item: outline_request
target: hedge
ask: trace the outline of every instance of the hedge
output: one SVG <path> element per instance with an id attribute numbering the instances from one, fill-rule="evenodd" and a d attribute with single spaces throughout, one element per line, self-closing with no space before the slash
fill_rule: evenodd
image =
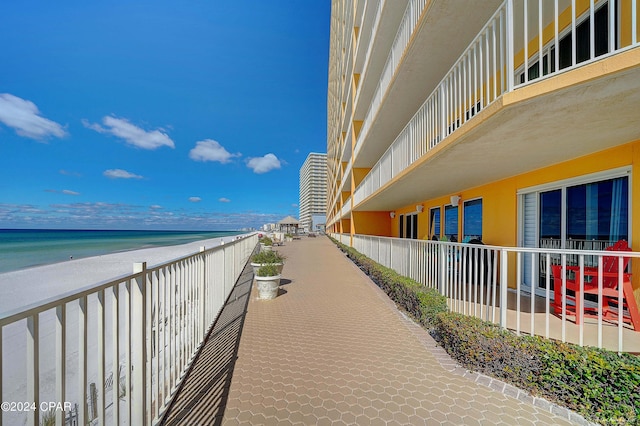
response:
<path id="1" fill-rule="evenodd" d="M 579 413 L 588 419 L 603 424 L 640 424 L 640 357 L 628 354 L 622 354 L 592 347 L 583 347 L 534 336 L 519 336 L 494 324 L 476 318 L 454 313 L 445 313 L 437 316 L 432 334 L 454 359 L 465 367 L 500 379 Z"/>

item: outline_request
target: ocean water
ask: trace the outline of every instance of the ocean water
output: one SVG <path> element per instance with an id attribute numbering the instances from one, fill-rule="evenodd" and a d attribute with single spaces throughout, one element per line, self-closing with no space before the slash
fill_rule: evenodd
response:
<path id="1" fill-rule="evenodd" d="M 144 248 L 184 244 L 200 240 L 241 234 L 241 232 L 227 231 L 141 231 L 119 230 L 37 230 L 15 229 L 0 229 L 0 273 L 69 260 L 72 256 L 75 259 Z"/>

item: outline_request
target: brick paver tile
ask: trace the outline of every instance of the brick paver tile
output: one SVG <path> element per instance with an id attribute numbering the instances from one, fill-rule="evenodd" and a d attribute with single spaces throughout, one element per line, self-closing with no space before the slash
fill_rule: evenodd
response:
<path id="1" fill-rule="evenodd" d="M 303 238 L 276 248 L 287 257 L 282 274 L 286 284 L 281 286 L 285 291 L 271 301 L 259 301 L 253 288 L 248 305 L 231 380 L 222 424 L 242 423 L 247 424 L 333 424 L 500 424 L 516 424 L 521 419 L 527 419 L 526 424 L 572 424 L 567 420 L 532 404 L 514 399 L 442 367 L 440 360 L 455 370 L 455 363 L 446 357 L 427 333 L 398 312 L 393 302 L 327 238 Z"/>

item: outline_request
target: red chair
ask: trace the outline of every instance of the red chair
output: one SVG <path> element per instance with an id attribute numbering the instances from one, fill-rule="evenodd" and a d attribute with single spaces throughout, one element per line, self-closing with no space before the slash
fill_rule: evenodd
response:
<path id="1" fill-rule="evenodd" d="M 575 316 L 576 324 L 580 324 L 580 317 L 577 313 L 583 311 L 583 317 L 598 317 L 598 307 L 581 307 L 584 297 L 580 297 L 580 282 L 582 282 L 584 294 L 598 295 L 598 284 L 599 276 L 602 275 L 602 318 L 608 321 L 615 321 L 619 320 L 618 309 L 623 308 L 622 322 L 631 324 L 634 330 L 640 330 L 640 316 L 631 283 L 631 274 L 625 272 L 629 264 L 630 258 L 624 256 L 622 268 L 622 284 L 623 296 L 622 307 L 618 306 L 619 281 L 620 277 L 619 260 L 618 256 L 603 256 L 602 274 L 598 273 L 598 268 L 584 267 L 584 275 L 580 277 L 580 268 L 575 266 L 566 266 L 567 271 L 565 296 L 566 304 L 565 309 L 566 315 Z M 552 304 L 557 315 L 562 315 L 562 298 L 563 276 L 561 265 L 552 265 L 552 271 L 554 282 L 554 300 Z M 605 249 L 608 251 L 631 251 L 626 241 L 622 240 Z"/>

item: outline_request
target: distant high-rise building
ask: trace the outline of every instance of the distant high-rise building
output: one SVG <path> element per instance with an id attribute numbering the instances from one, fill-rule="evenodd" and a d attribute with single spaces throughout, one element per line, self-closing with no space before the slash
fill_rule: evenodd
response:
<path id="1" fill-rule="evenodd" d="M 300 170 L 299 218 L 302 227 L 306 230 L 311 232 L 320 229 L 324 229 L 326 214 L 327 172 L 327 156 L 323 153 L 310 153 L 304 163 Z"/>

